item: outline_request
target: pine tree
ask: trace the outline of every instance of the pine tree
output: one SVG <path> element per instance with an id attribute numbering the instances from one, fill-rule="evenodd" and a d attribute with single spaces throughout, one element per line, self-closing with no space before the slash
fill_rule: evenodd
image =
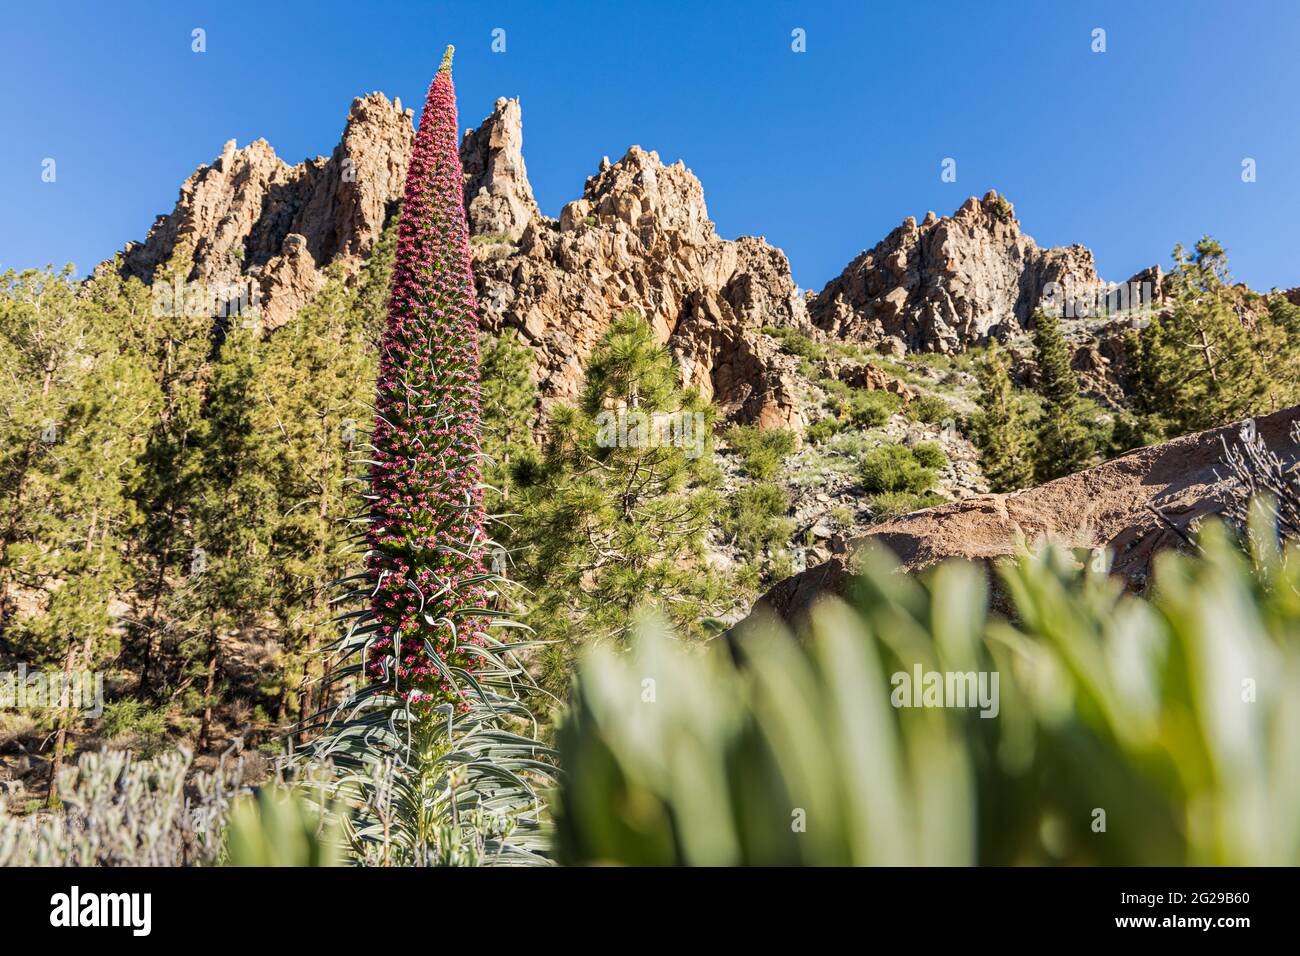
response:
<path id="1" fill-rule="evenodd" d="M 485 506 L 490 513 L 506 505 L 510 498 L 514 471 L 522 461 L 534 458 L 537 450 L 532 426 L 538 410 L 539 394 L 532 377 L 535 362 L 530 347 L 521 343 L 514 329 L 505 329 L 484 351 L 482 365 L 483 447 L 485 485 L 492 486 L 486 490 Z"/>
<path id="2" fill-rule="evenodd" d="M 381 233 L 371 248 L 369 257 L 358 278 L 355 302 L 352 308 L 360 317 L 369 340 L 377 352 L 380 347 L 386 327 L 388 302 L 391 289 L 401 205 L 399 201 L 392 205 Z"/>
<path id="3" fill-rule="evenodd" d="M 177 672 L 165 672 L 166 656 L 175 649 L 180 636 L 171 628 L 174 586 L 183 580 L 195 558 L 187 526 L 190 519 L 182 472 L 198 429 L 214 345 L 214 321 L 210 311 L 191 302 L 189 293 L 202 288 L 191 282 L 192 254 L 188 246 L 179 245 L 169 262 L 155 269 L 149 306 L 145 309 L 137 296 L 115 312 L 119 333 L 150 374 L 152 396 L 148 416 L 148 441 L 143 457 L 143 478 L 134 498 L 147 519 L 134 560 L 139 606 L 133 627 L 140 663 L 140 689 L 147 694 L 157 693 L 163 684 L 182 680 Z"/>
<path id="4" fill-rule="evenodd" d="M 1176 431 L 1165 416 L 1165 411 L 1176 407 L 1167 380 L 1161 377 L 1159 370 L 1168 355 L 1160 321 L 1154 320 L 1141 330 L 1130 330 L 1124 335 L 1123 344 L 1125 362 L 1124 383 L 1129 409 L 1118 416 L 1113 436 L 1115 453 L 1121 452 L 1155 443 Z"/>
<path id="5" fill-rule="evenodd" d="M 22 587 L 41 610 L 36 615 L 6 619 L 6 639 L 28 666 L 59 665 L 65 681 L 75 671 L 94 671 L 116 656 L 120 626 L 112 610 L 130 589 L 131 580 L 126 557 L 129 541 L 140 520 L 131 497 L 140 480 L 139 460 L 145 438 L 139 424 L 146 416 L 149 396 L 144 369 L 125 349 L 119 330 L 108 323 L 99 306 L 123 290 L 114 274 L 94 279 L 83 297 L 75 294 L 67 271 L 58 276 L 48 273 L 8 274 L 0 303 L 0 350 L 15 361 L 8 367 L 13 383 L 28 393 L 8 395 L 3 466 L 13 483 L 0 562 L 0 588 Z M 80 704 L 68 701 L 55 712 L 49 795 L 51 800 Z"/>
<path id="6" fill-rule="evenodd" d="M 655 609 L 692 637 L 705 633 L 708 616 L 725 606 L 725 582 L 704 560 L 704 540 L 722 508 L 716 489 L 720 477 L 711 456 L 712 409 L 693 392 L 682 392 L 675 363 L 641 317 L 631 312 L 614 322 L 587 364 L 585 387 L 578 407 L 561 406 L 553 410 L 542 469 L 532 485 L 522 488 L 525 582 L 538 594 L 530 620 L 544 639 L 559 642 L 548 650 L 544 683 L 556 689 L 566 682 L 571 654 L 580 644 L 626 637 L 640 613 Z M 680 440 L 656 431 L 673 422 Z"/>
<path id="7" fill-rule="evenodd" d="M 1300 403 L 1300 306 L 1289 301 L 1283 294 L 1275 292 L 1269 299 L 1267 315 L 1261 324 L 1259 353 L 1267 357 L 1271 371 L 1267 401 L 1267 410 L 1274 411 Z"/>
<path id="8" fill-rule="evenodd" d="M 1095 443 L 1081 410 L 1078 379 L 1070 363 L 1071 355 L 1056 316 L 1040 311 L 1034 314 L 1033 331 L 1035 355 L 1039 376 L 1037 390 L 1044 400 L 1036 429 L 1035 481 L 1042 482 L 1073 473 L 1088 465 L 1096 450 Z"/>
<path id="9" fill-rule="evenodd" d="M 47 605 L 34 630 L 45 635 L 46 643 L 65 643 L 63 672 L 98 670 L 117 655 L 120 626 L 111 609 L 126 594 L 131 582 L 126 556 L 130 535 L 139 517 L 129 496 L 139 476 L 136 441 L 130 425 L 144 416 L 139 383 L 143 376 L 130 357 L 115 353 L 108 343 L 94 358 L 94 366 L 69 409 L 65 432 L 52 457 L 57 463 L 37 537 L 45 552 L 41 567 L 52 587 Z M 50 797 L 65 755 L 68 732 L 79 716 L 74 709 L 60 710 L 51 766 Z"/>
<path id="10" fill-rule="evenodd" d="M 1127 354 L 1137 373 L 1132 380 L 1135 408 L 1146 420 L 1146 430 L 1166 438 L 1219 425 L 1265 408 L 1275 378 L 1265 364 L 1266 342 L 1236 314 L 1237 293 L 1233 290 L 1223 247 L 1209 236 L 1204 236 L 1189 255 L 1180 244 L 1174 249 L 1175 267 L 1169 276 L 1167 290 L 1173 304 L 1166 314 L 1154 319 L 1132 339 Z"/>
<path id="11" fill-rule="evenodd" d="M 992 491 L 1005 492 L 1027 487 L 1033 482 L 1033 435 L 1026 423 L 1023 409 L 1010 377 L 1007 361 L 995 341 L 991 345 L 985 357 L 975 368 L 980 391 L 977 401 L 980 410 L 972 419 L 972 439 L 980 450 L 983 470 Z"/>
<path id="12" fill-rule="evenodd" d="M 0 378 L 0 643 L 0 647 L 13 644 L 12 631 L 17 589 L 39 587 L 38 576 L 28 568 L 33 553 L 16 554 L 36 536 L 35 524 L 44 512 L 33 504 L 34 484 L 55 465 L 49 463 L 61 427 L 66 428 L 66 412 L 81 379 L 80 364 L 86 352 L 85 313 L 78 307 L 70 266 L 57 274 L 50 270 L 7 271 L 0 279 L 0 364 L 5 373 Z"/>
<path id="13" fill-rule="evenodd" d="M 174 608 L 186 639 L 182 651 L 190 672 L 186 676 L 201 686 L 199 748 L 211 746 L 214 708 L 223 679 L 222 637 L 247 635 L 262 624 L 271 593 L 270 541 L 276 502 L 271 481 L 271 467 L 279 452 L 277 438 L 256 422 L 253 384 L 261 375 L 261 327 L 236 325 L 227 331 L 199 422 L 188 447 L 180 478 L 189 517 L 191 560 Z"/>
<path id="14" fill-rule="evenodd" d="M 318 708 L 318 640 L 330 617 L 328 584 L 344 575 L 352 556 L 344 551 L 348 517 L 356 510 L 348 482 L 352 462 L 366 441 L 368 402 L 374 392 L 375 360 L 369 344 L 369 320 L 341 275 L 334 275 L 301 312 L 269 338 L 254 386 L 253 420 L 258 430 L 274 437 L 274 454 L 265 466 L 274 493 L 271 563 L 274 573 L 268 611 L 275 616 L 284 652 L 275 690 L 277 719 L 283 721 L 296 700 L 300 720 L 305 720 Z M 372 259 L 363 270 L 362 288 L 383 264 Z"/>

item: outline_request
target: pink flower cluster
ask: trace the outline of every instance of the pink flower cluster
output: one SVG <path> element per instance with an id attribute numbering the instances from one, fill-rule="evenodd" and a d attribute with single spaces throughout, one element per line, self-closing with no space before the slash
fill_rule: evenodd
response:
<path id="1" fill-rule="evenodd" d="M 380 627 L 366 662 L 370 678 L 391 684 L 407 701 L 436 705 L 449 702 L 465 708 L 463 682 L 452 683 L 443 672 L 448 667 L 478 670 L 480 658 L 469 649 L 482 643 L 483 619 L 462 612 L 485 606 L 485 589 L 466 580 L 481 573 L 482 507 L 479 480 L 480 412 L 476 302 L 463 200 L 463 171 L 459 156 L 457 115 L 449 52 L 430 87 L 408 167 L 377 390 L 370 488 L 369 572 L 373 589 L 372 607 Z"/>

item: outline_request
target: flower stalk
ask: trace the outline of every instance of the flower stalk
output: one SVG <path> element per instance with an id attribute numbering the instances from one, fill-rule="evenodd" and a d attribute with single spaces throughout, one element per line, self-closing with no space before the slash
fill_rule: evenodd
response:
<path id="1" fill-rule="evenodd" d="M 367 664 L 370 678 L 387 682 L 404 701 L 427 706 L 449 703 L 464 710 L 467 678 L 479 669 L 484 619 L 473 612 L 486 606 L 482 552 L 484 537 L 479 471 L 480 423 L 477 314 L 457 136 L 457 111 L 451 74 L 452 48 L 448 47 L 429 91 L 411 157 L 398 236 L 386 330 L 382 341 L 372 444 L 368 570 L 374 583 L 372 606 L 379 628 Z"/>

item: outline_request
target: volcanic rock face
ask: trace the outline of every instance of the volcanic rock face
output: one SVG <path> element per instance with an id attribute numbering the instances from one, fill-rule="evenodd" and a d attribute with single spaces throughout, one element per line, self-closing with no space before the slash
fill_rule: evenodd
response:
<path id="1" fill-rule="evenodd" d="M 836 336 L 877 344 L 898 336 L 912 349 L 955 353 L 994 334 L 1004 335 L 1023 328 L 1050 282 L 1071 290 L 1091 289 L 1099 282 L 1091 252 L 1083 246 L 1039 249 L 1033 239 L 1022 233 L 1010 204 L 990 191 L 982 201 L 972 197 L 951 217 L 938 218 L 931 212 L 920 225 L 911 216 L 872 249 L 858 256 L 809 305 L 813 324 Z"/>
<path id="2" fill-rule="evenodd" d="M 532 193 L 522 153 L 522 119 L 518 100 L 500 99 L 480 127 L 466 132 L 460 147 L 482 322 L 491 333 L 515 326 L 536 349 L 543 399 L 573 399 L 582 385 L 582 365 L 612 321 L 627 309 L 639 311 L 679 359 L 685 379 L 737 420 L 799 428 L 803 425 L 792 377 L 796 363 L 758 331 L 764 325 L 808 325 L 806 305 L 796 290 L 785 255 L 759 238 L 720 239 L 709 219 L 700 182 L 681 163 L 666 167 L 656 154 L 633 146 L 618 164 L 604 160 L 579 199 L 565 206 L 558 221 L 541 216 Z M 331 156 L 289 166 L 261 139 L 240 150 L 230 141 L 213 165 L 201 167 L 185 182 L 174 212 L 157 220 L 144 244 L 130 244 L 123 253 L 123 271 L 147 281 L 183 243 L 192 247 L 194 263 L 188 281 L 223 287 L 249 286 L 268 329 L 282 325 L 320 289 L 326 267 L 338 263 L 346 277 L 356 273 L 402 193 L 413 134 L 410 112 L 375 92 L 354 101 L 342 141 Z"/>
<path id="3" fill-rule="evenodd" d="M 801 429 L 798 361 L 761 333 L 762 326 L 818 327 L 830 336 L 867 342 L 896 357 L 909 349 L 959 351 L 990 336 L 1019 331 L 1053 282 L 1076 296 L 1099 283 L 1087 248 L 1041 249 L 1021 231 L 1009 203 L 994 194 L 968 201 L 950 218 L 909 219 L 814 296 L 799 295 L 784 254 L 760 238 L 721 239 L 709 218 L 701 183 L 681 162 L 664 166 L 657 154 L 634 146 L 615 164 L 605 158 L 578 198 L 564 206 L 557 220 L 541 215 L 526 174 L 520 101 L 502 98 L 481 125 L 465 133 L 460 149 L 482 324 L 490 333 L 516 327 L 535 348 L 543 400 L 573 399 L 581 388 L 583 364 L 612 321 L 626 309 L 641 313 L 679 360 L 686 380 L 734 420 Z M 173 212 L 158 219 L 145 242 L 126 247 L 122 270 L 146 280 L 182 245 L 191 246 L 194 264 L 187 280 L 241 291 L 258 303 L 267 328 L 280 326 L 313 297 L 331 264 L 354 276 L 400 198 L 413 134 L 410 111 L 374 92 L 353 102 L 341 143 L 330 156 L 289 166 L 262 139 L 238 150 L 232 140 L 214 162 L 188 178 Z"/>
<path id="4" fill-rule="evenodd" d="M 312 297 L 322 282 L 322 269 L 339 261 L 346 275 L 355 273 L 370 251 L 395 200 L 401 197 L 413 133 L 410 111 L 375 92 L 353 101 L 342 140 L 328 159 L 321 157 L 290 166 L 261 138 L 240 150 L 232 139 L 212 165 L 200 167 L 183 185 L 174 212 L 158 218 L 144 243 L 130 243 L 123 252 L 123 272 L 148 281 L 182 244 L 191 245 L 194 264 L 187 280 L 217 286 L 250 285 L 268 328 L 281 325 Z"/>
<path id="5" fill-rule="evenodd" d="M 542 391 L 546 399 L 574 399 L 582 386 L 582 365 L 613 320 L 626 310 L 637 310 L 679 359 L 685 380 L 735 420 L 799 429 L 803 424 L 792 380 L 794 362 L 758 331 L 764 325 L 807 325 L 807 314 L 784 255 L 758 238 L 720 239 L 708 217 L 701 183 L 681 162 L 666 167 L 655 153 L 633 146 L 616 164 L 603 159 L 597 174 L 588 179 L 582 197 L 565 205 L 557 221 L 539 215 L 523 172 L 519 109 L 515 101 L 499 101 L 493 115 L 463 139 L 462 156 L 467 172 L 467 195 L 482 323 L 492 333 L 513 326 L 537 349 Z"/>
<path id="6" fill-rule="evenodd" d="M 465 201 L 472 235 L 500 237 L 518 241 L 530 221 L 540 216 L 528 179 L 522 153 L 522 126 L 519 99 L 499 98 L 492 113 L 477 129 L 466 132 L 460 150 L 465 176 Z"/>
<path id="7" fill-rule="evenodd" d="M 1236 442 L 1242 426 L 1237 423 L 1139 449 L 1082 472 L 1018 492 L 978 496 L 882 522 L 848 545 L 849 558 L 836 558 L 779 583 L 757 605 L 797 623 L 820 594 L 842 594 L 854 564 L 852 555 L 875 542 L 895 553 L 905 571 L 916 570 L 949 558 L 989 561 L 1015 554 L 1019 548 L 1051 540 L 1076 549 L 1108 548 L 1112 555 L 1111 572 L 1123 576 L 1131 587 L 1141 591 L 1149 580 L 1154 554 L 1165 548 L 1184 544 L 1195 521 L 1220 512 L 1223 442 Z M 1300 451 L 1289 436 L 1293 424 L 1300 419 L 1300 406 L 1255 419 L 1258 434 L 1285 461 L 1296 462 Z"/>

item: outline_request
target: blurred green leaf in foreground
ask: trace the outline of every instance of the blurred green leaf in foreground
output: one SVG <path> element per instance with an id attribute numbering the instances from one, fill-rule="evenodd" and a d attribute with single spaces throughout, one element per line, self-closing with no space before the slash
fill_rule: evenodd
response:
<path id="1" fill-rule="evenodd" d="M 736 662 L 721 641 L 704 652 L 689 650 L 661 628 L 644 627 L 631 654 L 596 648 L 582 662 L 571 712 L 558 733 L 564 776 L 557 799 L 557 854 L 569 863 L 848 865 L 904 864 L 1295 865 L 1300 858 L 1300 555 L 1285 553 L 1276 536 L 1256 521 L 1248 556 L 1217 523 L 1202 530 L 1198 554 L 1161 554 L 1147 598 L 1126 594 L 1097 553 L 1081 567 L 1073 554 L 1053 547 L 999 566 L 995 586 L 1007 616 L 990 615 L 985 573 L 976 566 L 949 562 L 915 578 L 897 572 L 884 554 L 868 555 L 848 602 L 825 598 L 814 610 L 805 640 L 795 641 L 775 622 L 746 627 L 736 640 Z M 913 675 L 937 673 L 995 692 L 995 707 L 936 695 L 933 706 L 894 706 L 914 700 L 904 688 Z"/>

